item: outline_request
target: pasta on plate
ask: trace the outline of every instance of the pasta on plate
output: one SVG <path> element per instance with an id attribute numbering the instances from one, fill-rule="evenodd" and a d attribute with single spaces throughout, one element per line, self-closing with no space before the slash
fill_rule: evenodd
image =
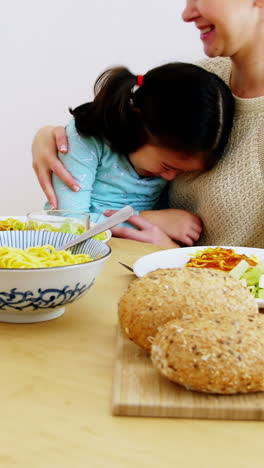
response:
<path id="1" fill-rule="evenodd" d="M 211 268 L 218 269 L 224 271 L 231 271 L 241 260 L 245 260 L 251 266 L 255 266 L 258 264 L 258 260 L 251 257 L 251 258 L 244 254 L 239 254 L 234 251 L 234 249 L 228 249 L 220 247 L 214 248 L 209 248 L 202 250 L 198 250 L 195 254 L 191 254 L 191 258 L 186 265 L 187 267 L 206 268 Z"/>
<path id="2" fill-rule="evenodd" d="M 4 231 L 21 230 L 26 230 L 27 228 L 26 222 L 23 222 L 17 219 L 11 218 L 6 218 L 8 219 L 0 220 L 0 231 Z"/>

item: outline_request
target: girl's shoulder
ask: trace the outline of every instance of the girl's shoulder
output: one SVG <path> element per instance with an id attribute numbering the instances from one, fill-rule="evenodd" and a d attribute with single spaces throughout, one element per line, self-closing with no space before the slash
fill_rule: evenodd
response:
<path id="1" fill-rule="evenodd" d="M 229 57 L 217 57 L 215 58 L 205 58 L 200 60 L 196 62 L 196 66 L 197 65 L 212 73 L 214 73 L 217 75 L 226 82 L 227 85 L 229 85 L 231 70 L 231 61 Z"/>
<path id="2" fill-rule="evenodd" d="M 66 132 L 69 144 L 70 149 L 78 150 L 79 155 L 82 153 L 87 154 L 87 151 L 92 152 L 97 154 L 97 156 L 101 156 L 105 149 L 105 145 L 103 141 L 99 138 L 92 136 L 87 137 L 80 135 L 77 131 L 75 124 L 74 119 L 71 119 L 68 123 L 66 127 Z"/>

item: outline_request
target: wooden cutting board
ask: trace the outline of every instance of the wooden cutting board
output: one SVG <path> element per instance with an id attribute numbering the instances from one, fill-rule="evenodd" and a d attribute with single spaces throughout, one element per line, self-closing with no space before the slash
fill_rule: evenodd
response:
<path id="1" fill-rule="evenodd" d="M 209 395 L 201 393 L 188 391 L 164 378 L 155 370 L 148 355 L 126 337 L 118 327 L 117 340 L 117 349 L 113 381 L 112 410 L 113 415 L 191 418 L 212 419 L 253 420 L 264 420 L 264 393 L 226 396 Z"/>

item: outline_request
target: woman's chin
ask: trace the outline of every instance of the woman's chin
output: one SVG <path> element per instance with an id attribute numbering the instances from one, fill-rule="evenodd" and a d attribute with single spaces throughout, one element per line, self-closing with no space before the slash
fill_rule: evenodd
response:
<path id="1" fill-rule="evenodd" d="M 221 50 L 214 49 L 204 46 L 204 52 L 207 57 L 211 58 L 215 58 L 220 56 L 223 57 L 224 55 L 219 51 Z"/>

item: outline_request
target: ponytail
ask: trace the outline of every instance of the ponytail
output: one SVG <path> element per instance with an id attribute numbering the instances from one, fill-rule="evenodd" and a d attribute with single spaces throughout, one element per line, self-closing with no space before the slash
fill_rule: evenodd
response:
<path id="1" fill-rule="evenodd" d="M 99 76 L 94 85 L 94 92 L 95 96 L 94 101 L 82 105 L 70 111 L 74 117 L 77 131 L 83 136 L 94 136 L 106 139 L 110 145 L 112 150 L 126 154 L 135 150 L 143 144 L 143 125 L 141 121 L 140 113 L 133 111 L 132 93 L 133 89 L 137 83 L 137 77 L 124 67 L 118 67 L 107 70 Z"/>

